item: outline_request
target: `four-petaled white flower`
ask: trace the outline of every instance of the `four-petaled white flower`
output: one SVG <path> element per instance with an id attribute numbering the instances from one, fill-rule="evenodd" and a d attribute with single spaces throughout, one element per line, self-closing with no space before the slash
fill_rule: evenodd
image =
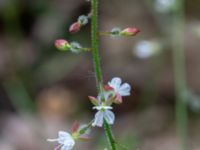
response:
<path id="1" fill-rule="evenodd" d="M 47 141 L 52 142 L 58 142 L 59 144 L 60 145 L 56 148 L 54 149 L 57 150 L 59 148 L 62 150 L 72 150 L 75 144 L 75 141 L 72 137 L 68 132 L 60 131 L 58 133 L 58 138 L 56 139 L 47 139 Z"/>
<path id="2" fill-rule="evenodd" d="M 108 84 L 115 92 L 117 97 L 118 102 L 121 103 L 122 101 L 122 96 L 129 96 L 130 94 L 131 86 L 127 83 L 123 83 L 122 85 L 122 81 L 121 78 L 117 77 L 113 78 L 109 83 L 108 81 Z"/>
<path id="3" fill-rule="evenodd" d="M 102 127 L 104 122 L 104 118 L 107 122 L 107 123 L 112 125 L 113 123 L 114 125 L 115 116 L 113 112 L 109 110 L 113 109 L 112 108 L 111 106 L 96 106 L 92 108 L 97 110 L 99 111 L 95 114 L 95 118 L 93 124 L 92 122 L 92 126 Z"/>

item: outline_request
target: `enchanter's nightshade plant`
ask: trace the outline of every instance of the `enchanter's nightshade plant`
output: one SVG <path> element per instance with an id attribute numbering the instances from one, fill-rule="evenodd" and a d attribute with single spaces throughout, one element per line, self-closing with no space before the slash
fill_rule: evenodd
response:
<path id="1" fill-rule="evenodd" d="M 51 142 L 58 141 L 59 145 L 56 149 L 66 150 L 70 150 L 74 148 L 76 140 L 87 140 L 88 136 L 87 134 L 89 129 L 93 127 L 104 127 L 110 148 L 112 150 L 116 150 L 116 142 L 113 135 L 111 127 L 115 121 L 115 115 L 112 110 L 113 110 L 113 104 L 118 104 L 122 103 L 122 97 L 130 95 L 131 86 L 127 83 L 122 83 L 121 78 L 117 77 L 113 78 L 111 81 L 104 85 L 102 73 L 101 74 L 100 60 L 98 46 L 99 43 L 98 38 L 99 35 L 105 35 L 114 37 L 118 36 L 119 37 L 129 37 L 137 35 L 141 31 L 137 28 L 133 27 L 126 28 L 122 30 L 119 28 L 114 28 L 108 32 L 98 32 L 97 26 L 98 16 L 97 18 L 98 8 L 98 0 L 90 0 L 91 4 L 91 9 L 90 13 L 86 16 L 82 15 L 78 17 L 77 21 L 70 26 L 69 31 L 71 33 L 75 33 L 79 31 L 81 27 L 87 24 L 90 18 L 91 20 L 91 30 L 92 36 L 91 40 L 92 44 L 92 48 L 83 48 L 78 42 L 73 42 L 69 43 L 67 40 L 63 39 L 56 40 L 55 43 L 56 48 L 62 51 L 70 51 L 74 53 L 78 53 L 87 51 L 91 51 L 93 56 L 93 61 L 95 73 L 98 95 L 94 97 L 89 95 L 90 102 L 94 105 L 93 109 L 97 111 L 94 116 L 94 119 L 84 126 L 80 127 L 77 122 L 73 124 L 72 130 L 72 134 L 63 131 L 59 131 L 57 139 L 47 139 Z"/>

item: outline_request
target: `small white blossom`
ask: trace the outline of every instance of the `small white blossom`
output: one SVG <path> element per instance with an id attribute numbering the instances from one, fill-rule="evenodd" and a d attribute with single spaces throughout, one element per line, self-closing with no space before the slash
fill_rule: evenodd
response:
<path id="1" fill-rule="evenodd" d="M 101 127 L 103 126 L 104 118 L 107 122 L 107 123 L 112 125 L 113 123 L 114 125 L 115 116 L 113 112 L 109 110 L 113 108 L 110 106 L 96 106 L 94 107 L 93 108 L 93 109 L 97 109 L 99 111 L 95 114 L 95 118 L 93 124 L 92 122 L 92 126 L 96 126 Z"/>
<path id="2" fill-rule="evenodd" d="M 67 132 L 61 131 L 59 131 L 58 134 L 58 138 L 56 139 L 47 139 L 47 141 L 52 142 L 57 142 L 61 145 L 58 146 L 61 147 L 61 150 L 72 150 L 75 144 L 75 142 L 71 135 Z"/>
<path id="3" fill-rule="evenodd" d="M 129 96 L 130 94 L 131 86 L 127 83 L 123 83 L 122 85 L 122 81 L 121 78 L 117 77 L 114 78 L 109 82 L 108 83 L 109 86 L 113 88 L 115 92 L 121 96 Z"/>

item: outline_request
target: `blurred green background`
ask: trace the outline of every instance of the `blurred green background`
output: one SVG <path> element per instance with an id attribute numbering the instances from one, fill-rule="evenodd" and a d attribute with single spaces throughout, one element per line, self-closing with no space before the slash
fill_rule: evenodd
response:
<path id="1" fill-rule="evenodd" d="M 140 29 L 141 33 L 132 38 L 123 38 L 100 37 L 100 50 L 102 67 L 105 83 L 109 81 L 112 77 L 119 76 L 126 82 L 130 83 L 132 87 L 131 96 L 124 98 L 123 104 L 115 106 L 114 112 L 117 116 L 113 129 L 119 145 L 118 149 L 123 150 L 124 145 L 129 150 L 200 150 L 200 118 L 200 77 L 200 43 L 200 0 L 194 0 L 190 1 L 172 0 L 100 0 L 99 25 L 99 31 L 109 31 L 114 27 L 126 28 L 134 26 Z M 83 47 L 90 47 L 90 24 L 84 26 L 78 34 L 69 34 L 68 29 L 70 24 L 77 20 L 77 17 L 83 14 L 87 15 L 90 11 L 90 3 L 85 0 L 34 0 L 0 0 L 0 127 L 0 150 L 42 150 L 53 149 L 54 144 L 45 142 L 47 138 L 56 137 L 59 130 L 69 131 L 73 121 L 87 122 L 93 118 L 94 113 L 87 97 L 89 95 L 96 96 L 95 76 L 94 76 L 91 53 L 73 54 L 69 52 L 58 51 L 54 46 L 54 41 L 59 38 L 64 38 L 70 41 L 79 41 Z M 96 128 L 91 135 L 92 139 L 86 143 L 78 143 L 74 149 L 89 150 L 87 149 L 102 150 L 107 147 L 103 129 Z"/>

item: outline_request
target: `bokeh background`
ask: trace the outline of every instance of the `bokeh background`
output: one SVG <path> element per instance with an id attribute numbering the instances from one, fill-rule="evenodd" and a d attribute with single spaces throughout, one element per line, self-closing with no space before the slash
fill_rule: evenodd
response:
<path id="1" fill-rule="evenodd" d="M 200 70 L 199 66 L 200 62 L 200 19 L 200 0 L 189 1 L 171 0 L 100 0 L 99 25 L 99 31 L 109 31 L 114 27 L 125 28 L 131 26 L 138 27 L 142 32 L 136 36 L 129 38 L 123 38 L 100 37 L 100 50 L 102 67 L 105 83 L 109 81 L 112 77 L 119 76 L 126 82 L 130 83 L 132 87 L 131 96 L 124 98 L 123 104 L 115 106 L 114 112 L 117 116 L 113 129 L 117 140 L 129 150 L 179 150 L 181 146 L 181 141 L 187 141 L 188 150 L 200 150 L 200 116 Z M 87 96 L 97 95 L 91 53 L 73 54 L 69 52 L 58 51 L 54 46 L 54 41 L 59 38 L 65 38 L 69 41 L 79 41 L 83 47 L 90 47 L 90 24 L 84 26 L 78 34 L 69 34 L 68 29 L 71 23 L 77 20 L 77 16 L 90 13 L 90 2 L 83 0 L 0 0 L 0 150 L 51 150 L 56 144 L 46 142 L 46 138 L 55 138 L 59 130 L 69 131 L 73 121 L 87 122 L 93 118 L 94 112 Z M 90 142 L 78 143 L 74 149 L 89 150 L 87 149 L 102 150 L 107 147 L 103 129 L 95 128 L 92 133 Z M 176 89 L 175 84 L 182 86 L 183 98 L 175 99 L 181 92 Z M 184 3 L 184 10 L 178 7 L 180 3 Z M 124 150 L 119 145 L 119 150 Z"/>

